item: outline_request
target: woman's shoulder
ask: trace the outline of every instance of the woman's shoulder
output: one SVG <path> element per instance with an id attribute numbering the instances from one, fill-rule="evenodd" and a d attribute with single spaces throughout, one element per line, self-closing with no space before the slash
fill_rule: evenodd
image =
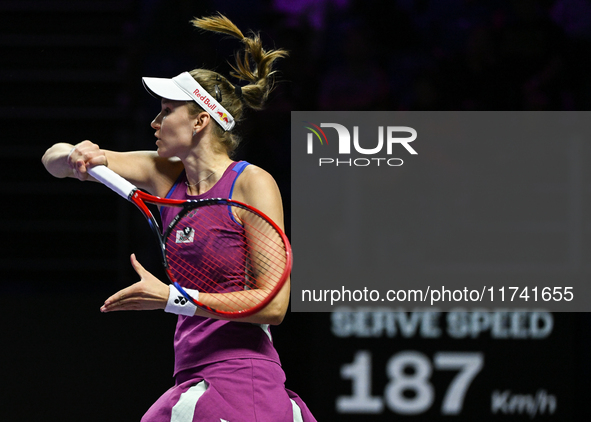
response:
<path id="1" fill-rule="evenodd" d="M 235 192 L 235 198 L 252 205 L 260 201 L 261 197 L 270 199 L 275 197 L 280 199 L 279 189 L 275 180 L 271 174 L 262 168 L 255 165 L 251 164 L 246 166 L 236 181 L 234 192 Z"/>
<path id="2" fill-rule="evenodd" d="M 248 165 L 236 181 L 233 199 L 246 203 L 263 212 L 283 228 L 283 208 L 281 195 L 277 183 L 271 174 L 265 170 L 255 165 Z"/>
<path id="3" fill-rule="evenodd" d="M 257 165 L 251 164 L 245 166 L 240 176 L 236 182 L 236 188 L 248 191 L 253 190 L 259 190 L 276 186 L 275 180 L 271 174 Z"/>

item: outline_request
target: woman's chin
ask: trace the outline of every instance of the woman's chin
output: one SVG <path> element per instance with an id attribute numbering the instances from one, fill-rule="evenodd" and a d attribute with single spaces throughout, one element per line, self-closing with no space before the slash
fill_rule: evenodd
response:
<path id="1" fill-rule="evenodd" d="M 162 147 L 157 147 L 157 151 L 156 151 L 159 157 L 166 158 L 170 158 L 168 154 L 166 153 L 166 149 L 160 148 Z"/>

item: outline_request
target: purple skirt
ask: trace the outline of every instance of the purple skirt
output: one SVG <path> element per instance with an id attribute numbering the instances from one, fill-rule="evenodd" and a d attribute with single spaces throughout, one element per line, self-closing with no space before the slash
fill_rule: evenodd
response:
<path id="1" fill-rule="evenodd" d="M 305 404 L 296 394 L 285 388 L 285 375 L 281 367 L 275 362 L 258 359 L 233 359 L 212 364 L 177 374 L 175 385 L 166 392 L 154 403 L 143 417 L 141 422 L 216 422 L 224 421 L 231 422 L 292 422 L 296 421 L 315 422 L 315 419 Z"/>

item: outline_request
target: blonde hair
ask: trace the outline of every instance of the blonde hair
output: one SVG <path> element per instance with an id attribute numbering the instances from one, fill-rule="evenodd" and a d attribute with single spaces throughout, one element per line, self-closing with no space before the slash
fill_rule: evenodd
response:
<path id="1" fill-rule="evenodd" d="M 242 119 L 244 106 L 256 110 L 263 109 L 270 93 L 274 87 L 274 74 L 273 65 L 275 61 L 288 55 L 286 50 L 280 49 L 267 51 L 263 49 L 260 35 L 253 32 L 247 37 L 227 18 L 221 14 L 215 16 L 200 18 L 195 18 L 190 22 L 197 28 L 208 31 L 229 35 L 240 40 L 243 44 L 243 48 L 234 54 L 235 64 L 230 64 L 232 69 L 230 76 L 248 83 L 242 87 L 230 83 L 228 79 L 216 72 L 205 69 L 196 69 L 189 72 L 196 81 L 215 98 L 219 101 L 224 108 L 233 116 L 237 123 Z M 214 132 L 220 139 L 223 148 L 230 154 L 235 150 L 241 140 L 231 131 L 226 132 L 216 123 Z M 196 102 L 189 102 L 189 111 L 194 115 L 204 111 Z M 221 95 L 216 97 L 216 84 Z"/>

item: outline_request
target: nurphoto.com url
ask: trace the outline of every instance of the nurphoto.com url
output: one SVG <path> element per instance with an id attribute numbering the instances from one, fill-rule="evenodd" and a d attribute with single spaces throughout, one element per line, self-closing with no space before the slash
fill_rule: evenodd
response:
<path id="1" fill-rule="evenodd" d="M 366 288 L 353 290 L 346 289 L 343 285 L 342 289 L 303 289 L 301 297 L 302 302 L 328 302 L 332 305 L 339 303 L 364 302 L 401 302 L 428 303 L 432 306 L 438 303 L 472 303 L 487 300 L 491 302 L 571 302 L 574 298 L 574 288 L 561 286 L 552 287 L 546 286 L 506 286 L 484 286 L 480 289 L 470 289 L 466 287 L 459 289 L 449 289 L 444 286 L 433 288 L 429 286 L 425 289 L 401 289 L 395 290 L 391 289 L 382 294 L 378 290 Z"/>

